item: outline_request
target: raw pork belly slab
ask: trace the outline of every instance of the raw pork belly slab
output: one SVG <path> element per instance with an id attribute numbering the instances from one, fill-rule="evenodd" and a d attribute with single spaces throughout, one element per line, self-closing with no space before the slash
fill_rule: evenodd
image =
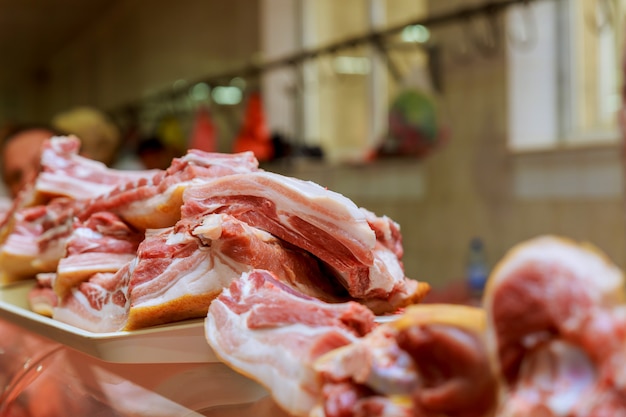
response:
<path id="1" fill-rule="evenodd" d="M 219 357 L 232 368 L 264 385 L 270 392 L 279 406 L 294 416 L 307 416 L 318 400 L 320 394 L 319 387 L 312 365 L 318 357 L 336 348 L 351 343 L 371 331 L 376 325 L 374 316 L 368 309 L 357 303 L 329 304 L 299 293 L 281 283 L 269 271 L 255 270 L 244 274 L 226 289 L 211 303 L 205 324 L 207 341 Z"/>
<path id="2" fill-rule="evenodd" d="M 553 416 L 593 416 L 626 415 L 626 306 L 624 302 L 624 278 L 622 272 L 600 251 L 591 245 L 552 236 L 542 236 L 517 245 L 496 265 L 487 285 L 484 305 L 488 315 L 491 350 L 497 353 L 500 370 L 508 392 L 501 414 L 512 417 L 542 414 Z"/>
<path id="3" fill-rule="evenodd" d="M 182 220 L 174 227 L 150 233 L 138 249 L 138 262 L 131 279 L 129 291 L 130 305 L 127 329 L 133 329 L 185 319 L 205 317 L 210 303 L 218 294 L 243 272 L 258 268 L 268 268 L 283 282 L 309 295 L 335 302 L 346 298 L 345 290 L 339 286 L 335 287 L 320 270 L 317 259 L 298 249 L 286 247 L 281 241 L 268 233 L 250 226 L 230 216 L 223 214 L 213 214 L 196 219 Z"/>
<path id="4" fill-rule="evenodd" d="M 384 301 L 394 300 L 394 305 L 390 307 L 381 302 L 380 306 L 393 309 L 418 300 L 428 290 L 405 277 L 402 264 L 397 255 L 401 253 L 389 222 L 376 220 L 376 231 L 370 225 L 375 216 L 359 208 L 349 199 L 314 183 L 267 172 L 255 172 L 247 174 L 223 177 L 187 189 L 184 195 L 183 217 L 193 217 L 208 213 L 227 213 L 255 227 L 265 230 L 283 240 L 316 256 L 331 268 L 352 297 L 360 299 L 375 298 Z M 381 241 L 377 240 L 377 234 L 381 235 Z"/>
<path id="5" fill-rule="evenodd" d="M 189 185 L 237 173 L 246 173 L 258 170 L 258 162 L 251 151 L 235 154 L 209 153 L 196 150 L 189 150 L 185 156 L 173 160 L 171 166 L 165 171 L 155 176 L 149 181 L 145 181 L 138 184 L 127 184 L 89 201 L 86 210 L 79 215 L 83 219 L 95 212 L 102 211 L 109 211 L 115 213 L 139 230 L 164 228 L 173 226 L 181 217 L 182 193 Z"/>
<path id="6" fill-rule="evenodd" d="M 0 283 L 6 283 L 25 278 L 31 278 L 37 273 L 54 271 L 59 260 L 64 254 L 65 239 L 71 231 L 73 218 L 86 208 L 87 200 L 113 191 L 122 185 L 127 188 L 134 188 L 144 182 L 150 181 L 160 171 L 156 170 L 142 171 L 123 171 L 110 169 L 103 164 L 77 155 L 81 144 L 77 137 L 54 137 L 44 143 L 41 160 L 41 171 L 35 181 L 18 195 L 0 230 Z"/>
<path id="7" fill-rule="evenodd" d="M 115 273 L 96 273 L 87 280 L 71 288 L 69 293 L 63 297 L 53 311 L 53 318 L 57 320 L 85 330 L 97 333 L 121 331 L 127 322 L 129 304 L 128 297 L 128 285 L 136 260 L 132 260 Z"/>
<path id="8" fill-rule="evenodd" d="M 28 293 L 28 304 L 31 310 L 44 316 L 52 317 L 54 308 L 58 305 L 58 297 L 52 288 L 52 282 L 57 275 L 53 273 L 41 273 L 36 275 L 36 284 Z"/>
<path id="9" fill-rule="evenodd" d="M 10 226 L 10 233 L 8 230 L 0 249 L 0 283 L 4 284 L 21 279 L 30 278 L 41 272 L 55 272 L 59 259 L 65 254 L 65 240 L 71 233 L 73 216 L 80 205 L 79 201 L 66 198 L 56 198 L 46 205 L 23 208 L 13 214 Z"/>
<path id="10" fill-rule="evenodd" d="M 217 154 L 191 150 L 183 158 L 175 159 L 167 171 L 120 171 L 109 169 L 99 163 L 76 155 L 80 142 L 74 137 L 57 137 L 49 141 L 45 147 L 42 162 L 44 171 L 40 174 L 34 188 L 19 196 L 23 204 L 16 204 L 0 230 L 0 284 L 33 277 L 39 272 L 54 272 L 60 260 L 64 255 L 66 240 L 72 230 L 74 218 L 84 221 L 97 212 L 112 212 L 139 230 L 172 226 L 180 217 L 180 207 L 182 203 L 182 191 L 191 183 L 237 172 L 245 172 L 258 169 L 258 162 L 251 152 L 236 154 Z M 28 208 L 34 198 L 47 203 Z M 50 199 L 57 192 L 67 196 Z"/>
<path id="11" fill-rule="evenodd" d="M 109 193 L 119 186 L 131 184 L 136 185 L 151 179 L 161 171 L 159 170 L 141 170 L 127 171 L 108 168 L 105 164 L 78 155 L 80 147 L 80 139 L 74 136 L 67 137 L 54 137 L 44 143 L 41 160 L 41 171 L 36 180 L 34 188 L 39 200 L 52 197 L 64 196 L 75 199 L 85 199 L 94 198 Z"/>
<path id="12" fill-rule="evenodd" d="M 64 297 L 72 287 L 86 280 L 95 273 L 114 273 L 135 258 L 138 246 L 144 239 L 144 233 L 133 230 L 117 216 L 108 212 L 100 212 L 94 214 L 85 222 L 76 221 L 71 234 L 66 241 L 66 256 L 59 261 L 53 287 L 59 297 Z"/>

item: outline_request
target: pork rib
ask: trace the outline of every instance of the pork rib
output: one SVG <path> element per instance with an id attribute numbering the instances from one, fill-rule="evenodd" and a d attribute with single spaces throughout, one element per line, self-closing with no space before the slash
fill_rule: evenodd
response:
<path id="1" fill-rule="evenodd" d="M 250 377 L 268 388 L 278 405 L 293 416 L 308 416 L 320 396 L 319 386 L 312 367 L 315 360 L 327 352 L 350 343 L 370 332 L 375 326 L 374 316 L 369 310 L 357 303 L 329 304 L 300 294 L 281 283 L 267 271 L 256 270 L 244 274 L 236 280 L 211 303 L 205 324 L 207 341 L 219 357 L 232 368 Z"/>

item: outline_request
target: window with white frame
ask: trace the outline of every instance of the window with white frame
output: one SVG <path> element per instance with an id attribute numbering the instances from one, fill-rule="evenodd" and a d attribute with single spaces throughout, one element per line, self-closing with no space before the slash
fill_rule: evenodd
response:
<path id="1" fill-rule="evenodd" d="M 623 44 L 623 20 L 626 10 L 626 0 L 544 0 L 510 8 L 507 18 L 507 27 L 509 35 L 518 41 L 510 43 L 508 50 L 509 96 L 509 146 L 514 151 L 567 148 L 572 146 L 614 143 L 619 139 L 616 114 L 621 102 L 622 76 L 621 67 Z"/>

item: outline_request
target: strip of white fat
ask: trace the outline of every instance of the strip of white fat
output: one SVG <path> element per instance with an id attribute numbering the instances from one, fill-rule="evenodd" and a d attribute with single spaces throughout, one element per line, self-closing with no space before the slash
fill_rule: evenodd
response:
<path id="1" fill-rule="evenodd" d="M 324 326 L 314 327 L 301 324 L 297 324 L 281 327 L 251 331 L 246 325 L 249 313 L 238 315 L 229 310 L 218 298 L 211 303 L 210 312 L 205 323 L 205 334 L 209 343 L 218 356 L 231 366 L 265 386 L 271 392 L 274 399 L 281 407 L 295 416 L 307 416 L 317 401 L 317 385 L 315 376 L 306 347 L 311 345 L 311 341 L 337 329 Z M 355 339 L 353 335 L 346 331 L 344 336 Z M 216 323 L 216 316 L 221 321 Z"/>
<path id="2" fill-rule="evenodd" d="M 133 294 L 147 294 L 144 296 L 133 298 L 133 307 L 140 307 L 157 306 L 186 296 L 217 293 L 229 285 L 234 278 L 239 277 L 242 272 L 249 269 L 249 266 L 226 260 L 212 255 L 205 249 L 198 249 L 198 255 L 202 260 L 191 268 L 182 270 L 180 265 L 187 261 L 175 259 L 157 279 L 166 281 L 165 285 L 157 285 L 151 280 L 139 285 L 133 290 Z M 157 291 L 144 291 L 153 286 L 160 289 Z"/>
<path id="3" fill-rule="evenodd" d="M 243 194 L 268 199 L 274 203 L 283 224 L 288 224 L 292 213 L 297 213 L 298 217 L 323 230 L 327 230 L 349 249 L 360 248 L 370 254 L 376 243 L 376 237 L 367 220 L 364 212 L 349 199 L 338 193 L 327 189 L 311 181 L 305 181 L 269 172 L 260 171 L 251 173 L 226 176 L 196 187 L 189 188 L 185 198 L 196 198 L 201 199 L 205 196 L 239 196 Z M 365 264 L 370 264 L 372 259 L 358 259 Z"/>

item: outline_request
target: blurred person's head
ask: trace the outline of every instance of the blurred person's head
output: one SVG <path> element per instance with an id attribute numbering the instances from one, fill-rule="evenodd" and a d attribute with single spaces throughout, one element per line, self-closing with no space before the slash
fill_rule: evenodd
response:
<path id="1" fill-rule="evenodd" d="M 45 141 L 55 135 L 55 131 L 51 128 L 33 125 L 31 126 L 17 126 L 7 129 L 3 136 L 2 145 L 2 174 L 3 180 L 12 197 L 15 197 L 22 188 L 28 183 L 34 181 L 40 169 L 40 162 L 42 146 Z"/>
<path id="2" fill-rule="evenodd" d="M 78 137 L 81 142 L 81 148 L 80 153 L 85 157 L 102 162 L 109 166 L 112 165 L 116 158 L 121 139 L 121 135 L 117 126 L 102 112 L 96 109 L 90 107 L 80 106 L 59 114 L 53 118 L 52 123 L 54 128 L 66 134 L 72 134 Z"/>

